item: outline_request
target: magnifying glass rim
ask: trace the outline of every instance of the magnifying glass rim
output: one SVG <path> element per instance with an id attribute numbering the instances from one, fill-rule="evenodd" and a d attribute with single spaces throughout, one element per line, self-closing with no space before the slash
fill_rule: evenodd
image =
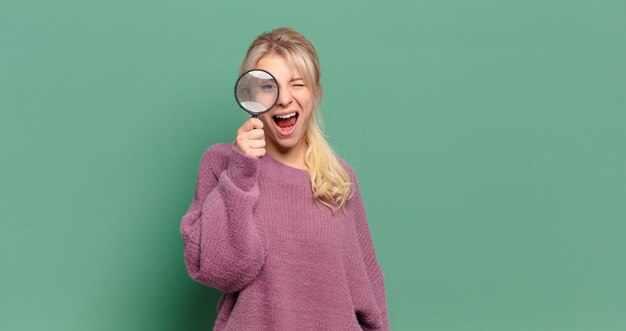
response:
<path id="1" fill-rule="evenodd" d="M 278 87 L 278 82 L 276 78 L 269 72 L 263 69 L 250 69 L 240 75 L 236 82 L 234 86 L 234 96 L 237 103 L 239 107 L 251 115 L 256 116 L 264 113 L 268 111 L 274 107 L 279 98 L 280 90 Z M 263 111 L 259 112 L 254 112 L 247 109 L 242 105 L 238 97 L 237 92 L 237 87 L 241 79 L 245 76 L 252 71 L 259 71 L 263 72 L 267 74 L 276 82 L 277 86 L 277 92 L 276 97 L 274 101 L 270 107 Z"/>

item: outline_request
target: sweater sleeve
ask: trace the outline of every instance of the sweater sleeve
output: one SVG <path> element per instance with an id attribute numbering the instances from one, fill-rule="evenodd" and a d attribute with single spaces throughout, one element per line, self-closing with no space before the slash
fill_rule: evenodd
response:
<path id="1" fill-rule="evenodd" d="M 180 228 L 184 245 L 184 256 L 187 273 L 196 281 L 224 292 L 239 291 L 253 281 L 259 274 L 264 262 L 266 250 L 264 237 L 253 221 L 253 209 L 259 197 L 258 177 L 259 167 L 259 159 L 249 157 L 240 152 L 232 145 L 226 154 L 231 156 L 227 158 L 220 154 L 217 145 L 206 150 L 200 164 L 194 197 L 188 210 L 182 219 Z"/>
<path id="2" fill-rule="evenodd" d="M 377 259 L 369 226 L 368 221 L 363 202 L 356 175 L 352 172 L 352 179 L 354 183 L 354 194 L 352 198 L 354 205 L 356 230 L 366 270 L 369 277 L 371 287 L 375 296 L 376 303 L 380 311 L 382 324 L 379 328 L 365 329 L 368 330 L 390 330 L 390 326 L 383 273 Z"/>

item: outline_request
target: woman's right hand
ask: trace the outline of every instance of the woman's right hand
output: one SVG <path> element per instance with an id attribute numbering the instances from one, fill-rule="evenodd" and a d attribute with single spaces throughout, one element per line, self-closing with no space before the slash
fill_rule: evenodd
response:
<path id="1" fill-rule="evenodd" d="M 249 118 L 237 131 L 237 136 L 235 142 L 236 148 L 244 154 L 251 157 L 260 157 L 264 156 L 266 152 L 265 147 L 265 143 L 263 127 L 263 122 L 257 118 Z"/>

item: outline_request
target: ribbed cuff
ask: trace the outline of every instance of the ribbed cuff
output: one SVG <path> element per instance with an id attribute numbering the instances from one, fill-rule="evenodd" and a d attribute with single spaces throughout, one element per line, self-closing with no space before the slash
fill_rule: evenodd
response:
<path id="1" fill-rule="evenodd" d="M 227 171 L 229 177 L 236 186 L 245 191 L 249 191 L 257 181 L 260 163 L 258 157 L 251 157 L 244 154 L 236 148 L 233 143 L 231 146 L 231 156 Z"/>

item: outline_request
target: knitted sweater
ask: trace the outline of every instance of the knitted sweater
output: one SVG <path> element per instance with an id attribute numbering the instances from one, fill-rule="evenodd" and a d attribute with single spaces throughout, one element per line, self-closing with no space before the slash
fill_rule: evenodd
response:
<path id="1" fill-rule="evenodd" d="M 206 150 L 200 163 L 194 198 L 188 210 L 182 219 L 180 228 L 184 245 L 184 255 L 187 272 L 196 281 L 224 292 L 217 305 L 218 313 L 213 330 L 390 330 L 383 274 L 376 257 L 364 208 L 356 177 L 351 168 L 342 161 L 355 185 L 354 196 L 345 204 L 345 211 L 334 212 L 314 199 L 308 171 L 287 166 L 267 154 L 263 158 L 248 157 L 231 144 L 217 144 Z"/>

